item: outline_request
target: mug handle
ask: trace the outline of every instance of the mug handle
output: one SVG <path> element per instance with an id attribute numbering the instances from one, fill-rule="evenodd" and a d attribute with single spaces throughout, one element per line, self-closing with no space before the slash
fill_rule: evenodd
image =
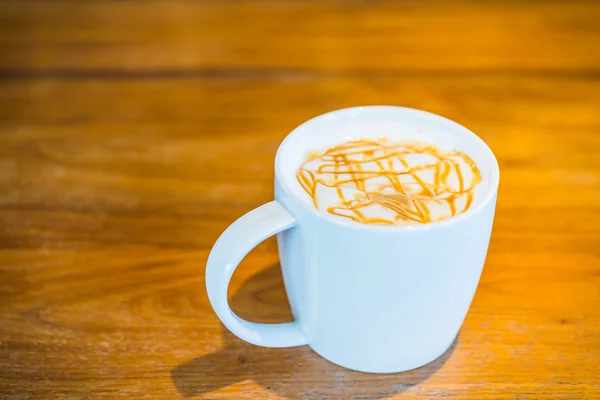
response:
<path id="1" fill-rule="evenodd" d="M 295 226 L 297 221 L 278 201 L 271 201 L 249 212 L 238 219 L 223 232 L 213 247 L 207 261 L 206 272 L 206 286 L 209 300 L 218 317 L 229 330 L 241 339 L 253 344 L 266 347 L 293 347 L 307 344 L 306 336 L 300 325 L 296 322 L 273 324 L 256 323 L 247 321 L 237 316 L 231 309 L 228 303 L 227 293 L 230 280 L 237 266 L 250 250 L 270 236 Z"/>

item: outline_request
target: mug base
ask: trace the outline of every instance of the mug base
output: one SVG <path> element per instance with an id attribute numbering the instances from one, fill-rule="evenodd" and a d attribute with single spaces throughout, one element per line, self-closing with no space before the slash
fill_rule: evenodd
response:
<path id="1" fill-rule="evenodd" d="M 415 362 L 401 362 L 392 364 L 378 365 L 372 362 L 368 365 L 368 363 L 354 362 L 340 362 L 333 360 L 324 353 L 309 344 L 309 347 L 318 355 L 329 362 L 341 367 L 351 370 L 359 372 L 375 374 L 391 374 L 405 372 L 422 367 L 433 362 L 444 355 L 453 345 L 457 339 L 453 339 L 449 344 L 445 346 L 439 351 L 435 352 L 433 356 L 426 357 L 419 361 Z"/>

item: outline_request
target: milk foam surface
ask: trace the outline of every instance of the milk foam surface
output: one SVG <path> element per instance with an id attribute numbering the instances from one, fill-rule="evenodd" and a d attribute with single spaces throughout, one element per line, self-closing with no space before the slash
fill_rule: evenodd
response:
<path id="1" fill-rule="evenodd" d="M 364 223 L 403 225 L 434 222 L 450 218 L 467 210 L 472 203 L 476 194 L 474 190 L 481 180 L 478 168 L 467 155 L 457 151 L 446 151 L 430 144 L 420 142 L 404 143 L 394 143 L 385 138 L 362 140 L 358 139 L 311 154 L 298 172 L 298 179 L 315 207 L 340 217 Z"/>

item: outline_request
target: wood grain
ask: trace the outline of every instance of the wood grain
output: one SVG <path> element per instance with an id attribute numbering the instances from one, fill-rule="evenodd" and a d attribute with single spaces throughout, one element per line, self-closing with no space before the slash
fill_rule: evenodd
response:
<path id="1" fill-rule="evenodd" d="M 0 2 L 0 208 L 0 399 L 94 398 L 197 399 L 362 399 L 419 398 L 496 399 L 599 398 L 600 392 L 600 58 L 599 9 L 595 2 L 261 2 L 97 2 Z M 321 359 L 307 348 L 265 349 L 248 345 L 229 334 L 212 312 L 204 290 L 203 270 L 210 248 L 223 229 L 240 215 L 272 198 L 273 160 L 278 144 L 297 124 L 324 111 L 359 104 L 401 104 L 443 114 L 471 128 L 489 144 L 499 159 L 502 175 L 497 213 L 489 254 L 476 296 L 457 341 L 443 357 L 428 366 L 402 374 L 370 375 L 344 370 Z M 275 242 L 269 239 L 249 255 L 236 272 L 229 292 L 233 307 L 242 317 L 266 323 L 291 320 L 279 269 Z"/>
<path id="2" fill-rule="evenodd" d="M 597 20 L 600 4 L 594 1 L 547 2 L 499 1 L 488 2 L 466 1 L 335 1 L 331 2 L 305 1 L 210 1 L 206 2 L 176 1 L 127 2 L 60 0 L 55 2 L 37 1 L 0 3 L 0 66 L 7 68 L 47 69 L 54 70 L 81 68 L 121 73 L 131 70 L 154 71 L 158 70 L 177 71 L 201 68 L 224 69 L 255 68 L 266 69 L 291 68 L 327 71 L 336 70 L 393 70 L 397 69 L 445 71 L 455 69 L 596 70 L 600 65 L 597 53 L 600 30 Z"/>

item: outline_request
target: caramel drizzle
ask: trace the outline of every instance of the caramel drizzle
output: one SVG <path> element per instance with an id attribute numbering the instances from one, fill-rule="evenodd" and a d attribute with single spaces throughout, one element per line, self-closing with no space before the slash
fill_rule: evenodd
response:
<path id="1" fill-rule="evenodd" d="M 408 222 L 427 223 L 446 219 L 466 211 L 472 205 L 474 188 L 481 180 L 481 174 L 477 166 L 469 156 L 459 151 L 444 152 L 435 146 L 418 143 L 392 143 L 388 144 L 387 140 L 360 139 L 334 146 L 321 153 L 312 153 L 297 172 L 297 181 L 311 198 L 315 207 L 319 210 L 319 202 L 317 196 L 317 186 L 321 185 L 336 190 L 339 201 L 336 205 L 326 208 L 329 213 L 361 223 L 372 224 L 404 224 Z M 369 217 L 361 210 L 375 204 L 395 212 L 394 218 Z M 411 166 L 406 157 L 417 154 L 430 156 L 436 161 L 425 164 Z M 450 214 L 432 217 L 430 205 L 445 203 L 449 206 Z M 367 182 L 376 178 L 384 178 L 388 183 L 379 187 L 375 192 L 367 190 Z M 465 187 L 465 181 L 459 160 L 469 169 L 472 175 L 469 186 Z M 423 171 L 432 171 L 433 178 L 431 183 L 425 181 L 417 174 Z M 354 199 L 348 199 L 344 191 L 345 187 L 358 191 Z M 455 176 L 458 183 L 458 189 L 449 183 L 450 176 Z M 317 161 L 321 163 L 318 167 L 310 169 L 309 164 Z M 464 198 L 464 206 L 457 210 L 457 202 Z"/>

